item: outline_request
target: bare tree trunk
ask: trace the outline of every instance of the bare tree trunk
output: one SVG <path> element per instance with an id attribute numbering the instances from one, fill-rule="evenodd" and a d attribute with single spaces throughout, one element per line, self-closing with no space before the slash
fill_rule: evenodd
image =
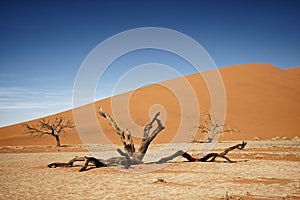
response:
<path id="1" fill-rule="evenodd" d="M 109 114 L 105 113 L 100 107 L 99 112 L 99 113 L 102 117 L 106 118 L 112 127 L 119 136 L 124 146 L 125 151 L 128 153 L 131 158 L 131 162 L 134 163 L 141 163 L 141 162 L 145 155 L 147 151 L 150 144 L 153 140 L 164 128 L 161 122 L 158 118 L 160 114 L 159 112 L 156 114 L 149 124 L 146 125 L 144 129 L 143 138 L 140 147 L 136 153 L 134 145 L 131 134 L 128 129 L 127 131 L 126 129 L 127 142 L 125 136 L 125 132 L 119 127 Z M 150 130 L 152 129 L 155 122 L 157 122 L 157 126 L 155 130 L 150 134 Z"/>
<path id="2" fill-rule="evenodd" d="M 138 153 L 135 154 L 134 157 L 135 158 L 140 161 L 143 159 L 147 151 L 150 144 L 153 140 L 164 128 L 161 122 L 158 118 L 159 114 L 160 115 L 159 111 L 154 117 L 149 124 L 146 125 L 144 129 L 143 138 L 139 150 L 138 148 Z M 149 133 L 153 126 L 154 122 L 157 122 L 157 126 L 155 130 L 150 134 Z"/>
<path id="3" fill-rule="evenodd" d="M 127 142 L 125 136 L 125 132 L 120 128 L 110 115 L 106 113 L 100 108 L 99 110 L 99 114 L 103 117 L 107 119 L 107 120 L 118 135 L 119 135 L 122 142 L 124 146 L 124 148 L 129 155 L 132 156 L 135 151 L 135 149 L 134 144 L 130 133 L 127 129 L 127 132 L 126 130 Z"/>
<path id="4" fill-rule="evenodd" d="M 58 144 L 55 146 L 60 147 L 61 147 L 61 145 L 59 135 L 56 135 L 54 136 L 56 140 L 56 144 Z"/>

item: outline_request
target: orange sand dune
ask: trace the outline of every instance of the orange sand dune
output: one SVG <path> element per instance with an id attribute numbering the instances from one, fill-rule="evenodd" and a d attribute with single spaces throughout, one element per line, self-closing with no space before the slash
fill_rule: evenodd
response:
<path id="1" fill-rule="evenodd" d="M 287 72 L 291 74 L 291 76 L 298 76 L 296 77 L 300 78 L 300 67 L 296 67 L 294 68 L 290 68 L 286 70 Z"/>
<path id="2" fill-rule="evenodd" d="M 112 115 L 123 129 L 128 128 L 136 142 L 141 138 L 144 126 L 156 112 L 160 111 L 162 120 L 165 128 L 154 141 L 154 143 L 179 142 L 187 142 L 192 140 L 192 135 L 203 139 L 204 135 L 197 129 L 199 113 L 212 110 L 212 101 L 203 77 L 209 77 L 214 70 L 179 78 L 152 85 L 130 92 L 110 98 L 98 101 L 93 104 L 72 110 L 46 117 L 50 119 L 59 116 L 66 118 L 73 119 L 73 113 L 76 117 L 76 125 L 78 129 L 68 131 L 61 138 L 62 144 L 95 143 L 105 143 L 109 142 L 120 143 L 118 137 L 106 121 L 96 113 L 99 107 Z M 227 133 L 222 135 L 220 139 L 241 140 L 248 140 L 257 137 L 264 139 L 270 139 L 277 136 L 281 137 L 285 136 L 291 139 L 296 136 L 300 136 L 300 67 L 286 70 L 282 70 L 271 65 L 265 64 L 247 64 L 223 68 L 219 70 L 223 80 L 226 93 L 226 99 L 220 99 L 220 103 L 226 101 L 226 119 L 225 123 L 239 129 L 242 133 Z M 55 144 L 55 139 L 49 136 L 35 137 L 24 135 L 22 124 L 18 124 L 0 128 L 0 146 L 15 145 L 46 145 Z M 209 84 L 214 84 L 217 80 L 209 80 Z M 218 113 L 218 105 L 214 110 Z M 36 123 L 36 119 L 29 123 Z"/>

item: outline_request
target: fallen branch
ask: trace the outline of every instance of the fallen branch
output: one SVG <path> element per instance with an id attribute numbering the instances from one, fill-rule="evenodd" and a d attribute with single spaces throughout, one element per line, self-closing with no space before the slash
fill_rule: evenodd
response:
<path id="1" fill-rule="evenodd" d="M 69 167 L 74 167 L 74 162 L 80 161 L 84 161 L 84 163 L 82 167 L 79 171 L 85 171 L 89 165 L 90 164 L 95 168 L 105 167 L 118 165 L 122 165 L 126 168 L 129 168 L 131 164 L 131 161 L 128 155 L 120 150 L 121 149 L 117 149 L 117 150 L 122 157 L 113 157 L 105 160 L 101 159 L 98 159 L 94 157 L 90 157 L 86 156 L 82 157 L 76 157 L 70 160 L 69 162 L 65 163 L 55 162 L 48 165 L 49 168 L 64 167 L 71 168 Z"/>
<path id="2" fill-rule="evenodd" d="M 235 149 L 240 149 L 240 150 L 244 149 L 247 143 L 243 141 L 241 144 L 238 144 L 228 148 L 223 151 L 224 152 L 218 153 L 210 153 L 200 158 L 193 157 L 193 156 L 186 152 L 181 151 L 181 150 L 172 155 L 168 157 L 163 158 L 156 163 L 161 163 L 166 162 L 175 158 L 179 156 L 181 156 L 185 158 L 190 162 L 213 162 L 218 157 L 224 158 L 226 160 L 231 163 L 236 162 L 229 159 L 229 158 L 225 156 L 226 154 Z"/>

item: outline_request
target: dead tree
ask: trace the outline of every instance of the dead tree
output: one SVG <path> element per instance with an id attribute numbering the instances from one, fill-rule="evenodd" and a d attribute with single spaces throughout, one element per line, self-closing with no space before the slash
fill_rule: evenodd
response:
<path id="1" fill-rule="evenodd" d="M 109 114 L 105 113 L 100 107 L 99 113 L 102 117 L 106 118 L 112 127 L 120 137 L 124 147 L 125 153 L 120 149 L 116 149 L 121 156 L 122 157 L 113 157 L 105 160 L 103 159 L 96 159 L 98 158 L 83 156 L 85 157 L 76 157 L 66 163 L 55 162 L 48 165 L 48 167 L 52 168 L 61 167 L 73 167 L 75 162 L 79 161 L 83 161 L 84 163 L 79 171 L 85 171 L 89 165 L 93 168 L 115 166 L 125 166 L 123 167 L 128 168 L 132 165 L 142 164 L 145 155 L 151 142 L 164 128 L 160 120 L 158 119 L 159 113 L 156 114 L 149 124 L 146 125 L 144 129 L 142 142 L 138 150 L 135 150 L 134 143 L 131 134 L 128 130 L 124 131 L 119 127 Z M 158 164 L 165 163 L 179 156 L 182 156 L 188 160 L 188 162 L 210 162 L 215 161 L 215 158 L 220 157 L 224 158 L 229 162 L 233 162 L 228 157 L 224 156 L 229 152 L 235 149 L 243 149 L 247 143 L 243 141 L 243 143 L 227 148 L 223 152 L 219 153 L 210 153 L 203 157 L 199 158 L 194 157 L 188 153 L 181 150 L 170 156 L 163 158 L 158 161 L 152 163 Z M 150 133 L 151 128 L 152 129 L 155 122 L 157 123 L 157 127 Z"/>
<path id="2" fill-rule="evenodd" d="M 204 122 L 199 124 L 198 128 L 202 131 L 201 132 L 206 134 L 206 138 L 204 141 L 204 142 L 211 143 L 217 135 L 221 134 L 222 133 L 228 133 L 241 132 L 237 129 L 232 128 L 226 124 L 220 124 L 218 123 L 213 115 L 209 113 L 204 113 L 204 118 L 205 116 Z M 194 137 L 193 142 L 196 141 L 197 141 Z"/>
<path id="3" fill-rule="evenodd" d="M 35 136 L 50 135 L 54 137 L 56 141 L 56 146 L 60 147 L 61 146 L 60 139 L 60 134 L 64 132 L 66 130 L 64 129 L 72 128 L 74 127 L 73 122 L 72 124 L 71 120 L 65 120 L 65 119 L 61 117 L 50 120 L 41 119 L 38 124 L 36 126 L 28 124 L 29 123 L 24 124 L 25 129 L 26 129 L 25 133 L 30 134 Z"/>
<path id="4" fill-rule="evenodd" d="M 49 164 L 48 166 L 49 168 L 64 167 L 74 167 L 74 162 L 79 161 L 84 161 L 84 163 L 79 171 L 81 172 L 87 170 L 89 170 L 87 168 L 91 163 L 91 168 L 88 168 L 90 169 L 102 167 L 116 166 L 121 165 L 128 169 L 132 164 L 136 165 L 137 164 L 141 164 L 144 162 L 136 163 L 132 163 L 132 159 L 128 156 L 128 154 L 123 152 L 119 149 L 117 149 L 118 153 L 124 157 L 113 157 L 105 160 L 101 159 L 96 159 L 98 158 L 83 156 L 85 157 L 76 157 L 66 163 L 61 163 L 57 162 Z M 244 149 L 247 143 L 243 141 L 241 144 L 238 144 L 225 149 L 223 152 L 219 153 L 210 153 L 204 156 L 199 158 L 195 157 L 188 153 L 181 150 L 178 151 L 174 154 L 170 156 L 166 157 L 163 158 L 158 161 L 149 163 L 147 164 L 161 164 L 166 163 L 171 160 L 177 157 L 181 156 L 188 160 L 186 161 L 189 162 L 214 162 L 217 157 L 219 157 L 224 158 L 227 162 L 232 163 L 236 162 L 237 161 L 233 161 L 226 156 L 226 154 L 235 149 L 240 149 L 240 150 Z"/>
<path id="5" fill-rule="evenodd" d="M 116 123 L 111 117 L 110 115 L 106 113 L 100 108 L 99 110 L 99 114 L 103 117 L 107 119 L 110 124 L 117 134 L 119 135 L 122 142 L 125 150 L 128 155 L 129 155 L 132 162 L 133 163 L 141 163 L 147 151 L 150 144 L 153 140 L 164 128 L 161 122 L 158 118 L 160 114 L 159 111 L 150 122 L 150 123 L 146 125 L 143 132 L 143 136 L 140 147 L 137 151 L 135 149 L 133 140 L 131 134 L 127 128 L 126 132 L 124 132 Z M 157 123 L 157 127 L 150 133 L 151 129 L 152 129 L 155 122 Z"/>

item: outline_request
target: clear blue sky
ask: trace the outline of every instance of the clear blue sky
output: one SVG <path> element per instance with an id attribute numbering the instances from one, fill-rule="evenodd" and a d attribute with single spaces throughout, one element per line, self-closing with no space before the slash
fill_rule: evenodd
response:
<path id="1" fill-rule="evenodd" d="M 300 66 L 300 1 L 284 0 L 247 0 L 175 1 L 114 1 L 74 0 L 32 1 L 0 0 L 0 65 L 1 69 L 0 80 L 0 126 L 7 125 L 44 116 L 72 108 L 72 91 L 76 73 L 84 59 L 93 48 L 102 41 L 118 33 L 129 29 L 141 27 L 162 27 L 172 29 L 183 33 L 191 37 L 200 43 L 212 57 L 218 67 L 247 63 L 268 63 L 284 69 L 286 68 Z M 157 51 L 141 52 L 143 58 L 138 54 L 125 60 L 121 59 L 115 64 L 133 66 L 149 62 L 156 62 L 170 65 L 176 63 L 167 61 L 170 56 L 166 54 L 161 56 Z M 110 95 L 109 91 L 105 94 L 99 94 L 94 98 L 98 99 Z M 184 61 L 177 61 L 178 69 L 184 65 Z M 183 74 L 191 73 L 191 71 L 182 69 Z"/>

